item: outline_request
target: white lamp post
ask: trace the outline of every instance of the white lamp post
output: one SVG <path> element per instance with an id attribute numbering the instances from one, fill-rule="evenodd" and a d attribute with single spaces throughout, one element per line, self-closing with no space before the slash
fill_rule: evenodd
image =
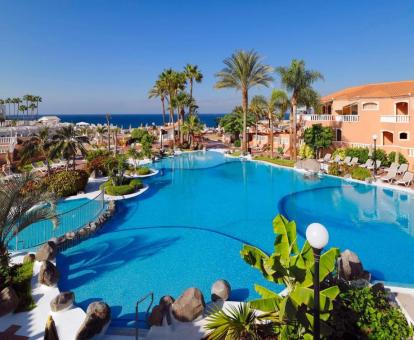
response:
<path id="1" fill-rule="evenodd" d="M 320 254 L 322 250 L 327 244 L 329 240 L 329 234 L 326 228 L 322 224 L 318 223 L 312 223 L 307 227 L 306 232 L 306 238 L 313 250 L 314 260 L 315 265 L 314 268 L 314 275 L 313 279 L 314 293 L 314 339 L 319 340 L 320 338 L 320 299 L 319 294 L 320 294 L 319 271 L 319 264 Z"/>
<path id="2" fill-rule="evenodd" d="M 377 134 L 373 134 L 372 137 L 374 145 L 373 156 L 374 166 L 373 171 L 373 175 L 375 181 L 377 171 L 376 160 L 376 142 L 378 137 Z"/>

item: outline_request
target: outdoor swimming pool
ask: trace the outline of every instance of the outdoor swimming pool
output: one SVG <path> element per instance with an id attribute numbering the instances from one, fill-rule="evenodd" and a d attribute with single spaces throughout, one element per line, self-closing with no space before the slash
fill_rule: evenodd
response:
<path id="1" fill-rule="evenodd" d="M 280 212 L 297 221 L 301 244 L 307 224 L 320 221 L 328 228 L 330 235 L 329 245 L 355 251 L 375 279 L 406 284 L 414 283 L 412 260 L 414 256 L 414 196 L 402 192 L 344 181 L 330 176 L 307 179 L 297 171 L 229 158 L 215 152 L 197 152 L 166 159 L 155 165 L 161 170 L 159 175 L 144 180 L 151 187 L 143 196 L 117 203 L 117 213 L 97 235 L 58 255 L 58 267 L 61 272 L 60 290 L 73 290 L 78 304 L 85 308 L 92 300 L 103 299 L 112 307 L 112 318 L 133 319 L 136 299 L 153 290 L 156 303 L 161 296 L 168 294 L 176 298 L 187 288 L 194 286 L 200 288 L 209 301 L 211 283 L 220 278 L 227 279 L 233 287 L 233 300 L 244 300 L 257 297 L 252 285 L 259 283 L 269 288 L 278 289 L 245 263 L 239 255 L 243 243 L 249 243 L 270 252 L 273 248 L 272 220 Z"/>

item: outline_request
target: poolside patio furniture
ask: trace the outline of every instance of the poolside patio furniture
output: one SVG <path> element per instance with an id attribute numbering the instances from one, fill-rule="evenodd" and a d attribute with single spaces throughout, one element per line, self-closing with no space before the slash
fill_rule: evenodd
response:
<path id="1" fill-rule="evenodd" d="M 346 156 L 344 160 L 339 162 L 341 164 L 345 164 L 349 165 L 350 161 L 351 163 L 351 158 L 350 156 Z"/>
<path id="2" fill-rule="evenodd" d="M 380 180 L 381 180 L 388 183 L 392 183 L 396 178 L 397 174 L 397 170 L 390 170 L 386 175 L 380 178 Z"/>
<path id="3" fill-rule="evenodd" d="M 376 160 L 376 169 L 380 169 L 381 165 L 382 162 L 380 160 Z M 374 169 L 374 163 L 371 164 L 373 165 L 368 166 L 367 169 L 372 170 Z"/>
<path id="4" fill-rule="evenodd" d="M 341 158 L 338 154 L 335 158 L 335 159 L 332 160 L 332 159 L 328 162 L 330 163 L 339 163 L 341 162 Z"/>
<path id="5" fill-rule="evenodd" d="M 359 166 L 363 168 L 368 168 L 368 170 L 370 166 L 373 166 L 373 160 L 371 159 L 367 159 L 367 161 L 363 164 Z"/>
<path id="6" fill-rule="evenodd" d="M 358 157 L 353 157 L 351 161 L 347 163 L 346 164 L 350 166 L 353 166 L 358 164 Z"/>
<path id="7" fill-rule="evenodd" d="M 329 162 L 331 159 L 331 154 L 329 153 L 327 153 L 324 157 L 318 160 L 318 162 L 323 163 Z"/>
<path id="8" fill-rule="evenodd" d="M 395 171 L 393 170 L 397 171 L 399 166 L 398 163 L 393 162 L 390 166 L 389 168 L 385 168 L 384 171 L 386 172 Z"/>
<path id="9" fill-rule="evenodd" d="M 399 181 L 398 179 L 395 183 L 395 184 L 400 185 L 410 186 L 413 181 L 414 177 L 414 173 L 406 171 L 403 176 Z"/>
<path id="10" fill-rule="evenodd" d="M 397 174 L 400 175 L 401 175 L 408 171 L 408 164 L 406 163 L 402 164 L 401 164 L 397 170 Z"/>

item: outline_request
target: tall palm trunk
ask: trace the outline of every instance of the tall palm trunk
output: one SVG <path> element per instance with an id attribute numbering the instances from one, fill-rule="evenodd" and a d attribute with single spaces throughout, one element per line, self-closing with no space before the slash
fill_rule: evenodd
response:
<path id="1" fill-rule="evenodd" d="M 274 152 L 274 145 L 273 128 L 273 124 L 272 115 L 270 111 L 269 112 L 269 127 L 270 131 L 269 135 L 270 149 L 270 157 L 273 158 Z"/>
<path id="2" fill-rule="evenodd" d="M 165 99 L 162 95 L 161 99 L 162 105 L 162 111 L 163 127 L 165 124 L 165 113 L 166 115 L 165 108 Z"/>
<path id="3" fill-rule="evenodd" d="M 243 116 L 243 134 L 242 139 L 243 137 L 242 148 L 242 152 L 243 154 L 247 153 L 247 147 L 248 143 L 247 138 L 247 121 L 248 101 L 248 92 L 247 88 L 243 88 L 242 91 L 242 96 Z"/>
<path id="4" fill-rule="evenodd" d="M 297 131 L 296 115 L 297 103 L 297 99 L 295 94 L 293 94 L 291 100 L 291 109 L 290 122 L 291 126 L 290 141 L 290 155 L 292 160 L 296 160 L 297 158 L 297 150 L 296 146 L 297 138 Z"/>
<path id="5" fill-rule="evenodd" d="M 173 143 L 173 150 L 175 147 L 175 135 L 174 118 L 174 108 L 172 106 L 172 97 L 170 93 L 169 97 L 169 101 L 170 105 L 169 104 L 170 117 L 170 121 L 172 125 L 173 131 L 173 139 L 172 137 Z"/>

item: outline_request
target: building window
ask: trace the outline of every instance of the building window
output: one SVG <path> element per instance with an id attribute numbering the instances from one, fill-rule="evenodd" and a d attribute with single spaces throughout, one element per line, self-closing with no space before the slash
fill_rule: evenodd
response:
<path id="1" fill-rule="evenodd" d="M 399 135 L 399 139 L 402 140 L 408 140 L 408 133 L 406 132 L 400 132 Z"/>
<path id="2" fill-rule="evenodd" d="M 364 111 L 365 110 L 378 110 L 378 104 L 374 102 L 367 102 L 369 103 L 364 103 L 362 106 Z"/>
<path id="3" fill-rule="evenodd" d="M 342 133 L 341 129 L 336 129 L 335 132 L 335 141 L 342 141 Z"/>

